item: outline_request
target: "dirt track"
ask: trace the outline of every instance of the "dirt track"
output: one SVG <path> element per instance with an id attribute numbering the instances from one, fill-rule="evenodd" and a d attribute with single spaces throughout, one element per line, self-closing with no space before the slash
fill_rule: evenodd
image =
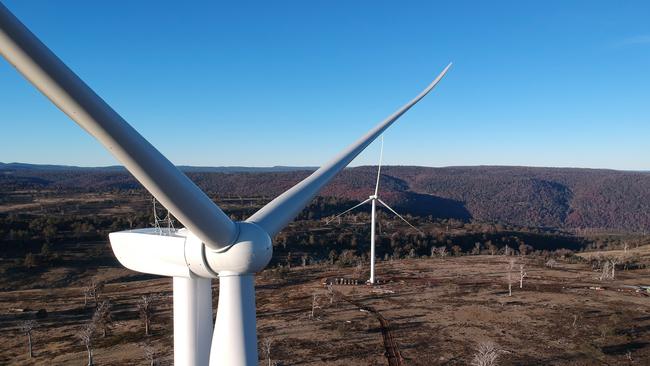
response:
<path id="1" fill-rule="evenodd" d="M 339 292 L 336 292 L 342 299 L 356 306 L 360 309 L 371 313 L 376 317 L 380 324 L 381 330 L 385 351 L 385 353 L 389 366 L 403 366 L 403 360 L 398 345 L 393 336 L 389 323 L 376 309 L 371 306 L 364 305 L 358 301 L 349 298 Z"/>

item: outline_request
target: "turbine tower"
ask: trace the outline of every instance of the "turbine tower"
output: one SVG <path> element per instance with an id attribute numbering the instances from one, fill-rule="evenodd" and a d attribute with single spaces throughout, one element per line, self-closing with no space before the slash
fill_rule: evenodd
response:
<path id="1" fill-rule="evenodd" d="M 0 54 L 51 101 L 113 154 L 125 167 L 185 228 L 163 235 L 155 228 L 141 229 L 112 233 L 109 237 L 113 251 L 122 265 L 135 271 L 173 277 L 174 361 L 176 365 L 258 365 L 254 275 L 267 265 L 272 255 L 271 238 L 291 222 L 327 183 L 397 119 L 433 89 L 450 68 L 450 63 L 424 91 L 312 174 L 270 202 L 245 221 L 234 222 L 188 178 L 146 140 L 88 86 L 33 34 L 0 2 Z M 219 295 L 216 322 L 212 333 L 211 281 L 214 277 L 219 279 Z"/>
<path id="2" fill-rule="evenodd" d="M 386 203 L 379 198 L 379 185 L 381 173 L 381 167 L 383 155 L 383 148 L 384 144 L 383 133 L 381 139 L 380 155 L 377 174 L 376 184 L 374 194 L 369 196 L 369 198 L 362 202 L 346 210 L 326 222 L 328 223 L 341 216 L 371 201 L 371 239 L 370 268 L 370 277 L 367 283 L 375 284 L 375 239 L 376 235 L 375 231 L 376 223 L 376 203 L 378 202 L 398 217 L 415 230 L 423 234 L 422 231 L 417 228 L 407 221 L 404 217 L 399 214 Z"/>

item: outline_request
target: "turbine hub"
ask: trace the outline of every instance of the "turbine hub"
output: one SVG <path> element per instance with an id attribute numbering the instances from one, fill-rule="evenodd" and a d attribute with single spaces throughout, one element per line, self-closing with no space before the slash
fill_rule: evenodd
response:
<path id="1" fill-rule="evenodd" d="M 260 227 L 254 223 L 246 222 L 237 222 L 239 233 L 235 243 L 223 250 L 219 251 L 213 251 L 206 248 L 205 254 L 207 263 L 212 271 L 219 273 L 221 276 L 231 274 L 250 274 L 258 272 L 265 268 L 271 260 L 273 248 L 271 239 L 267 233 Z"/>

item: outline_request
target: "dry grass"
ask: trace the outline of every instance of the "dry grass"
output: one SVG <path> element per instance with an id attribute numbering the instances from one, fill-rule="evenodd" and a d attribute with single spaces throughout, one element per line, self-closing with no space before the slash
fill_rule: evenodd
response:
<path id="1" fill-rule="evenodd" d="M 619 271 L 616 280 L 607 282 L 601 290 L 589 289 L 603 285 L 588 265 L 561 263 L 557 268 L 549 269 L 533 258 L 516 258 L 517 262 L 526 262 L 527 274 L 523 289 L 513 288 L 513 297 L 508 297 L 505 269 L 508 258 L 500 256 L 471 256 L 380 262 L 377 271 L 379 278 L 389 281 L 378 292 L 367 286 L 335 286 L 337 291 L 377 310 L 389 321 L 406 365 L 466 365 L 472 362 L 477 343 L 492 341 L 505 351 L 498 359 L 498 365 L 647 365 L 650 359 L 650 300 L 645 294 L 620 289 L 622 284 L 650 284 L 650 270 Z M 76 335 L 92 315 L 92 311 L 83 309 L 82 285 L 94 277 L 110 282 L 102 295 L 113 303 L 115 321 L 108 338 L 97 337 L 95 355 L 97 365 L 148 364 L 142 344 L 150 344 L 163 364 L 171 364 L 172 357 L 171 279 L 144 279 L 124 269 L 102 268 L 95 271 L 73 274 L 65 286 L 39 289 L 0 292 L 0 336 L 3 346 L 0 350 L 0 364 L 31 365 L 82 365 L 85 361 L 85 349 Z M 326 301 L 313 320 L 309 318 L 313 293 L 329 299 L 322 279 L 337 276 L 352 276 L 354 268 L 312 266 L 283 272 L 268 270 L 257 276 L 258 333 L 261 339 L 274 339 L 270 358 L 284 365 L 386 365 L 380 326 L 376 318 L 348 303 L 335 299 L 331 305 Z M 147 293 L 163 294 L 154 320 L 152 335 L 146 338 L 136 311 L 138 298 Z M 40 320 L 33 332 L 35 359 L 27 360 L 26 339 L 18 330 L 19 321 L 34 313 L 17 309 L 47 309 L 48 317 Z M 60 276 L 60 269 L 38 275 L 42 281 Z M 215 286 L 215 305 L 218 294 Z"/>

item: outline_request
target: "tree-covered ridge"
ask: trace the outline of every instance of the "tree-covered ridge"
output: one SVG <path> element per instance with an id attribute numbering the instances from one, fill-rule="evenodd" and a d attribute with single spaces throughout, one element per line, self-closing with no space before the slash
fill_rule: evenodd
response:
<path id="1" fill-rule="evenodd" d="M 650 173 L 593 169 L 510 167 L 491 166 L 438 168 L 390 166 L 382 168 L 381 193 L 384 200 L 396 208 L 415 215 L 510 224 L 525 226 L 569 228 L 593 228 L 623 230 L 642 232 L 650 229 Z M 34 189 L 48 189 L 95 192 L 141 189 L 138 183 L 127 173 L 114 169 L 0 170 L 0 205 L 10 199 L 6 192 Z M 310 170 L 275 172 L 188 172 L 188 176 L 213 198 L 230 197 L 262 197 L 268 201 L 310 174 Z M 348 168 L 338 176 L 321 192 L 321 196 L 333 196 L 356 201 L 364 200 L 373 192 L 376 176 L 376 167 Z"/>

